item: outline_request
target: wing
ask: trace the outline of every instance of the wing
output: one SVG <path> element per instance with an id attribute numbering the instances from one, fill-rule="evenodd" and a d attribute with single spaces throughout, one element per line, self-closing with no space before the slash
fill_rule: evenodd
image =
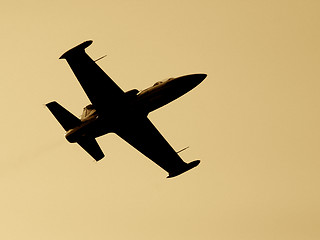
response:
<path id="1" fill-rule="evenodd" d="M 91 102 L 97 109 L 102 110 L 112 107 L 111 103 L 114 103 L 124 95 L 124 93 L 121 89 L 90 57 L 86 54 L 85 49 L 92 44 L 92 41 L 87 41 L 71 49 L 62 55 L 59 59 L 66 59 L 71 68 Z"/>
<path id="2" fill-rule="evenodd" d="M 138 150 L 143 154 L 154 162 L 169 173 L 169 177 L 173 177 L 178 175 L 198 165 L 200 161 L 199 160 L 186 164 L 180 157 L 155 127 L 147 117 L 143 118 L 138 121 L 133 121 L 129 122 L 124 126 L 114 132 L 127 142 Z"/>

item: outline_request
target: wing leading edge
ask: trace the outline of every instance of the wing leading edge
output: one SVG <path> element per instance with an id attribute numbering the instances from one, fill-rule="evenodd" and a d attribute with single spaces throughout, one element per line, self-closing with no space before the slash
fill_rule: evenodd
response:
<path id="1" fill-rule="evenodd" d="M 143 154 L 154 162 L 159 166 L 169 173 L 168 178 L 174 177 L 183 173 L 197 166 L 201 162 L 198 160 L 189 163 L 185 163 L 165 139 L 151 122 L 148 118 L 144 118 L 137 121 L 128 121 L 126 125 L 117 130 L 115 133 L 127 142 L 138 150 Z"/>
<path id="2" fill-rule="evenodd" d="M 92 44 L 92 41 L 86 41 L 71 49 L 64 53 L 59 59 L 66 59 L 66 60 L 71 68 L 88 97 L 94 106 L 99 110 L 103 110 L 114 107 L 112 103 L 124 96 L 124 92 L 90 57 L 86 54 L 85 49 Z"/>

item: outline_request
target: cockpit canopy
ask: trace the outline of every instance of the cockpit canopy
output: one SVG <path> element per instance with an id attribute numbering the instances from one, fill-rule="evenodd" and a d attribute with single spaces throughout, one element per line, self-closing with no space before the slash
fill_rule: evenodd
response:
<path id="1" fill-rule="evenodd" d="M 159 81 L 157 82 L 152 86 L 156 86 L 163 83 L 165 81 Z"/>
<path id="2" fill-rule="evenodd" d="M 86 106 L 83 110 L 83 112 L 81 116 L 81 120 L 82 119 L 86 118 L 92 115 L 96 112 L 96 109 L 92 106 L 94 105 L 89 104 L 91 105 Z"/>
<path id="3" fill-rule="evenodd" d="M 150 87 L 139 92 L 138 95 L 140 95 L 144 93 L 149 91 L 150 90 L 151 90 L 155 87 L 161 84 L 165 83 L 174 79 L 175 78 L 167 78 L 167 79 L 160 81 L 159 81 L 155 83 Z"/>
<path id="4" fill-rule="evenodd" d="M 168 78 L 161 81 L 156 82 L 153 86 L 156 86 L 161 84 L 165 82 L 167 82 L 174 79 L 175 78 L 170 77 L 172 78 Z"/>

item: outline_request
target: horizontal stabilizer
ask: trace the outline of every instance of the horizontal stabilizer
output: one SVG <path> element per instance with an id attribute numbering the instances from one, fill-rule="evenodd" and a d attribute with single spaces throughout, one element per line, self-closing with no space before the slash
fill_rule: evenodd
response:
<path id="1" fill-rule="evenodd" d="M 54 101 L 47 104 L 46 105 L 51 112 L 66 131 L 67 131 L 75 127 L 81 123 L 81 121 L 71 113 L 59 104 L 56 102 Z"/>
<path id="2" fill-rule="evenodd" d="M 173 172 L 170 172 L 168 177 L 166 178 L 171 178 L 179 175 L 197 166 L 200 162 L 200 160 L 196 160 L 196 161 L 191 162 L 185 165 L 185 167 L 183 167 Z"/>
<path id="3" fill-rule="evenodd" d="M 97 161 L 101 160 L 104 156 L 104 155 L 96 140 L 93 138 L 84 138 L 77 143 L 89 154 Z"/>

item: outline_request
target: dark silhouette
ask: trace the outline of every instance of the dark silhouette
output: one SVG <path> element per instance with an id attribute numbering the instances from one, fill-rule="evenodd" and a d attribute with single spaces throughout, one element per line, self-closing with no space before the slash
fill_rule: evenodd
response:
<path id="1" fill-rule="evenodd" d="M 66 59 L 72 70 L 86 93 L 92 104 L 85 107 L 82 115 L 80 119 L 75 116 L 56 102 L 51 102 L 46 105 L 62 126 L 66 132 L 65 138 L 72 143 L 77 143 L 97 161 L 105 157 L 95 138 L 111 132 L 115 133 L 169 173 L 169 177 L 174 177 L 198 165 L 200 161 L 198 160 L 186 164 L 169 144 L 147 117 L 149 113 L 163 106 L 191 90 L 206 78 L 207 74 L 196 74 L 188 75 L 176 78 L 171 78 L 165 81 L 155 83 L 153 86 L 142 91 L 135 89 L 125 92 L 120 88 L 86 53 L 85 48 L 92 44 L 92 41 L 86 41 L 63 54 L 59 59 Z"/>

